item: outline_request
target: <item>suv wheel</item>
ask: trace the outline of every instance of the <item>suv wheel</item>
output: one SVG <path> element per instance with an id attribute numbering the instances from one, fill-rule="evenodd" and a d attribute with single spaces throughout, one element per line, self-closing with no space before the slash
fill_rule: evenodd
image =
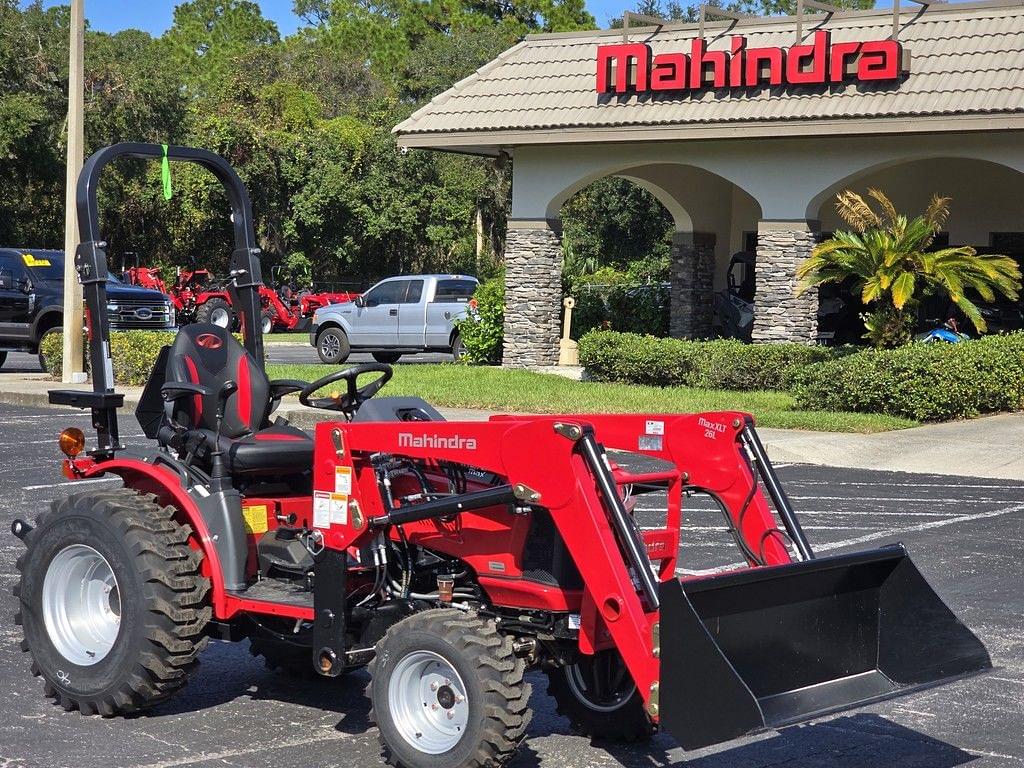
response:
<path id="1" fill-rule="evenodd" d="M 348 358 L 350 353 L 350 346 L 346 334 L 340 328 L 331 327 L 320 331 L 316 340 L 317 353 L 322 362 L 330 364 L 340 364 Z"/>

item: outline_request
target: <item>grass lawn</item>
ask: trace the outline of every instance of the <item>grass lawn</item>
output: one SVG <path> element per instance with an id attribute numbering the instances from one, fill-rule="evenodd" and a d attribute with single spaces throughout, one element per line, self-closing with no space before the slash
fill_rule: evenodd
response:
<path id="1" fill-rule="evenodd" d="M 766 391 L 746 392 L 676 388 L 661 388 L 575 381 L 554 375 L 499 368 L 436 364 L 432 365 L 396 365 L 394 377 L 382 394 L 418 396 L 437 406 L 469 408 L 525 413 L 691 412 L 722 410 L 735 410 L 753 413 L 759 426 L 824 431 L 875 432 L 916 426 L 916 422 L 883 415 L 795 410 L 792 396 L 782 392 Z M 267 364 L 267 373 L 272 378 L 291 378 L 311 381 L 328 374 L 333 369 L 326 365 Z"/>
<path id="2" fill-rule="evenodd" d="M 309 331 L 300 332 L 294 331 L 276 332 L 264 336 L 264 344 L 291 343 L 309 343 Z"/>

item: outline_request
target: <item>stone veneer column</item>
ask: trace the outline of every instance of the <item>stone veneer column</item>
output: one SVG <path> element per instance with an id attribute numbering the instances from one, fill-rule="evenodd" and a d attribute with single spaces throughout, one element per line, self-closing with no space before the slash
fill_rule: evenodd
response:
<path id="1" fill-rule="evenodd" d="M 756 255 L 755 309 L 752 341 L 756 342 L 796 342 L 810 344 L 816 343 L 817 330 L 818 291 L 813 289 L 797 297 L 795 291 L 798 282 L 795 273 L 800 263 L 809 256 L 817 242 L 816 223 L 796 221 L 760 221 L 758 227 L 758 241 Z"/>
<path id="2" fill-rule="evenodd" d="M 560 233 L 552 229 L 546 221 L 509 221 L 505 249 L 505 308 L 503 354 L 503 366 L 517 368 L 557 365 L 559 356 L 560 321 L 562 308 L 562 250 Z"/>
<path id="3" fill-rule="evenodd" d="M 716 236 L 712 233 L 690 233 L 678 232 L 673 235 L 671 251 L 670 324 L 670 337 L 686 339 L 708 338 L 711 334 L 714 309 L 714 292 L 713 285 L 715 256 L 714 251 Z"/>

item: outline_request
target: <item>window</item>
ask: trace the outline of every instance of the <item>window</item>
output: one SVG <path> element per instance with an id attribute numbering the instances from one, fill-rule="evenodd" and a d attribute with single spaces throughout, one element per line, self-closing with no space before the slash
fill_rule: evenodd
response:
<path id="1" fill-rule="evenodd" d="M 405 298 L 401 303 L 412 304 L 420 303 L 419 302 L 422 296 L 424 280 L 413 280 L 407 281 L 408 289 Z"/>
<path id="2" fill-rule="evenodd" d="M 396 280 L 383 283 L 369 291 L 366 295 L 366 306 L 370 307 L 381 305 L 403 303 L 410 281 L 406 280 Z"/>
<path id="3" fill-rule="evenodd" d="M 437 288 L 435 293 L 434 302 L 445 302 L 449 303 L 458 302 L 466 302 L 471 298 L 477 287 L 477 283 L 470 280 L 449 279 L 438 281 Z"/>

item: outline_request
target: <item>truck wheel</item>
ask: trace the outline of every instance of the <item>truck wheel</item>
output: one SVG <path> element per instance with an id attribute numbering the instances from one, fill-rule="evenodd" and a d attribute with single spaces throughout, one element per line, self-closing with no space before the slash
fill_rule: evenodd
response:
<path id="1" fill-rule="evenodd" d="M 106 716 L 137 711 L 165 700 L 185 684 L 207 642 L 203 632 L 212 612 L 205 601 L 210 582 L 198 574 L 202 555 L 188 545 L 191 529 L 173 520 L 174 508 L 158 504 L 153 496 L 124 488 L 75 495 L 53 502 L 50 511 L 41 515 L 25 538 L 27 550 L 16 562 L 21 576 L 13 591 L 19 602 L 15 620 L 23 629 L 22 650 L 32 654 L 32 673 L 44 677 L 44 695 L 55 699 L 65 710 Z"/>
<path id="2" fill-rule="evenodd" d="M 42 350 L 44 342 L 49 336 L 62 333 L 62 327 L 55 327 L 47 330 L 40 337 L 38 349 L 38 359 L 41 370 L 45 373 L 49 372 Z"/>
<path id="3" fill-rule="evenodd" d="M 0 368 L 3 368 L 2 367 L 6 361 L 8 354 L 6 351 L 2 351 L 1 353 L 0 351 Z"/>
<path id="4" fill-rule="evenodd" d="M 261 316 L 261 331 L 263 335 L 266 335 L 272 333 L 274 329 L 273 319 L 276 313 L 271 310 L 264 310 Z"/>
<path id="5" fill-rule="evenodd" d="M 388 364 L 392 364 L 398 362 L 402 356 L 402 353 L 388 352 L 372 352 L 372 357 L 378 362 Z"/>
<path id="6" fill-rule="evenodd" d="M 452 356 L 454 361 L 458 362 L 462 360 L 466 352 L 464 343 L 460 335 L 456 335 L 452 343 Z"/>
<path id="7" fill-rule="evenodd" d="M 317 352 L 322 362 L 330 364 L 341 364 L 350 356 L 350 346 L 346 334 L 339 328 L 332 327 L 321 330 L 317 336 Z"/>
<path id="8" fill-rule="evenodd" d="M 234 329 L 237 324 L 237 318 L 229 302 L 221 298 L 211 298 L 196 308 L 196 322 L 201 323 L 209 323 L 227 329 Z"/>
<path id="9" fill-rule="evenodd" d="M 392 626 L 376 646 L 376 657 L 370 664 L 372 716 L 379 728 L 384 758 L 388 764 L 402 768 L 483 768 L 503 765 L 514 755 L 526 732 L 532 714 L 527 705 L 532 686 L 524 681 L 525 662 L 513 653 L 511 638 L 499 635 L 494 622 L 454 609 L 430 609 L 406 618 Z"/>
<path id="10" fill-rule="evenodd" d="M 599 652 L 593 656 L 581 656 L 574 664 L 548 671 L 550 695 L 555 699 L 557 712 L 569 720 L 573 730 L 583 735 L 614 741 L 632 742 L 649 738 L 655 730 L 644 709 L 643 701 L 619 653 L 612 649 Z"/>

